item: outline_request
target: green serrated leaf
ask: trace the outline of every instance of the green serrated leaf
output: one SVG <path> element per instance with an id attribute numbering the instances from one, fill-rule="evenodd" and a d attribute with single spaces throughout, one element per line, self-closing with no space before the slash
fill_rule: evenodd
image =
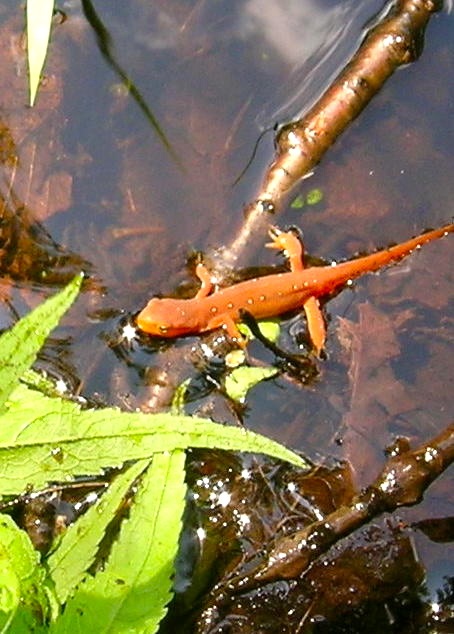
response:
<path id="1" fill-rule="evenodd" d="M 54 4 L 54 0 L 27 0 L 26 18 L 27 20 L 27 42 L 29 73 L 30 99 L 30 105 L 33 106 L 36 96 L 39 84 L 41 72 L 44 66 L 50 34 Z"/>
<path id="2" fill-rule="evenodd" d="M 224 386 L 227 393 L 232 399 L 243 403 L 249 390 L 262 381 L 277 375 L 279 371 L 275 368 L 269 367 L 260 367 L 242 366 L 235 369 L 226 377 Z"/>
<path id="3" fill-rule="evenodd" d="M 17 494 L 30 485 L 37 489 L 41 488 L 51 481 L 61 481 L 82 474 L 88 475 L 100 473 L 105 467 L 120 467 L 125 461 L 151 458 L 155 453 L 193 447 L 202 447 L 263 453 L 302 467 L 308 466 L 301 457 L 274 441 L 248 430 L 218 424 L 202 418 L 158 414 L 126 413 L 110 408 L 99 410 L 83 410 L 75 403 L 61 399 L 47 397 L 20 385 L 10 397 L 4 415 L 0 416 L 0 494 Z"/>
<path id="4" fill-rule="evenodd" d="M 142 460 L 129 467 L 125 472 L 121 473 L 113 480 L 108 489 L 93 506 L 66 531 L 54 552 L 49 556 L 47 563 L 49 574 L 55 586 L 55 594 L 62 605 L 81 581 L 94 560 L 100 542 L 104 536 L 106 529 L 120 506 L 133 483 L 149 464 L 150 460 Z"/>
<path id="5" fill-rule="evenodd" d="M 3 631 L 13 634 L 21 632 L 38 631 L 43 624 L 49 613 L 49 606 L 47 592 L 43 584 L 45 575 L 44 569 L 39 566 L 39 554 L 35 551 L 27 534 L 17 526 L 8 515 L 0 515 L 0 623 Z"/>
<path id="6" fill-rule="evenodd" d="M 185 472 L 184 468 L 185 458 L 184 452 L 178 450 L 171 453 L 155 454 L 151 466 L 145 474 L 127 520 L 123 522 L 118 540 L 114 545 L 104 569 L 93 577 L 88 577 L 67 604 L 63 615 L 51 630 L 52 634 L 67 634 L 77 632 L 154 634 L 158 628 L 171 598 L 172 578 L 181 527 L 181 519 L 184 508 L 186 487 L 184 482 Z"/>
<path id="7" fill-rule="evenodd" d="M 52 329 L 56 327 L 59 321 L 74 300 L 78 293 L 84 276 L 78 275 L 61 291 L 44 302 L 22 319 L 10 330 L 0 335 L 0 414 L 3 410 L 5 402 L 14 388 L 18 385 L 20 377 L 34 362 L 39 351 Z"/>

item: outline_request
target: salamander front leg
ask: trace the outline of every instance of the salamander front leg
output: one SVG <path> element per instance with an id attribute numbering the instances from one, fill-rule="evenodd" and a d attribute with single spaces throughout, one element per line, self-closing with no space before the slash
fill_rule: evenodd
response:
<path id="1" fill-rule="evenodd" d="M 289 260 L 290 267 L 292 272 L 303 272 L 304 268 L 303 246 L 301 242 L 295 234 L 291 232 L 282 232 L 276 227 L 271 227 L 269 234 L 273 241 L 266 244 L 267 247 L 282 250 L 284 254 Z M 326 329 L 323 315 L 317 297 L 310 297 L 304 302 L 303 306 L 306 317 L 309 337 L 317 356 L 319 356 L 324 346 L 326 338 Z"/>
<path id="2" fill-rule="evenodd" d="M 290 266 L 291 272 L 300 272 L 304 270 L 303 255 L 303 245 L 297 236 L 291 232 L 283 232 L 274 226 L 269 230 L 269 235 L 272 239 L 272 242 L 266 244 L 267 247 L 283 251 L 285 256 L 288 258 Z"/>
<path id="3" fill-rule="evenodd" d="M 237 325 L 234 320 L 229 314 L 225 313 L 214 316 L 210 321 L 208 325 L 208 330 L 213 330 L 217 328 L 222 328 L 226 330 L 228 335 L 232 339 L 237 343 L 240 348 L 245 348 L 247 344 L 247 338 L 244 337 L 238 329 Z"/>

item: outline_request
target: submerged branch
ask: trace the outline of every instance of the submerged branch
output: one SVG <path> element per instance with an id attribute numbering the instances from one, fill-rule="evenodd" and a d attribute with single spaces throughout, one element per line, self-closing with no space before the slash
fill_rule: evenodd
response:
<path id="1" fill-rule="evenodd" d="M 226 601 L 228 595 L 242 593 L 264 584 L 271 583 L 279 580 L 295 578 L 303 574 L 313 562 L 326 552 L 335 543 L 384 512 L 390 513 L 402 506 L 409 506 L 415 504 L 421 500 L 426 489 L 454 460 L 454 424 L 451 424 L 440 434 L 412 451 L 406 440 L 400 440 L 394 449 L 384 468 L 372 485 L 353 498 L 350 504 L 339 508 L 322 519 L 302 529 L 278 539 L 263 564 L 246 574 L 240 574 L 221 584 L 214 591 L 214 603 Z"/>
<path id="2" fill-rule="evenodd" d="M 304 117 L 283 127 L 276 137 L 276 157 L 268 171 L 256 199 L 247 210 L 247 217 L 238 234 L 222 254 L 224 266 L 233 266 L 254 236 L 262 236 L 267 230 L 271 215 L 279 210 L 285 197 L 298 181 L 310 172 L 319 162 L 328 149 L 378 92 L 398 67 L 416 60 L 422 51 L 422 45 L 425 28 L 432 14 L 439 10 L 441 5 L 437 0 L 401 0 L 391 2 L 383 20 L 369 32 L 355 56 L 313 107 Z"/>

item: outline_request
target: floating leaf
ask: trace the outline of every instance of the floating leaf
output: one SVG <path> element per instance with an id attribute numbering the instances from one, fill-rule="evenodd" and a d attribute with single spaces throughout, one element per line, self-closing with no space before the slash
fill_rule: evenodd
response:
<path id="1" fill-rule="evenodd" d="M 51 331 L 57 326 L 58 322 L 77 296 L 84 276 L 78 275 L 59 293 L 48 299 L 20 321 L 10 330 L 0 335 L 0 413 L 2 410 L 5 402 L 11 392 L 18 383 L 21 376 L 34 362 L 39 351 Z"/>
<path id="2" fill-rule="evenodd" d="M 305 205 L 305 201 L 304 197 L 300 194 L 294 198 L 290 205 L 291 209 L 300 209 Z"/>
<path id="3" fill-rule="evenodd" d="M 152 634 L 157 631 L 171 597 L 172 580 L 181 527 L 181 519 L 184 508 L 186 487 L 184 480 L 185 453 L 177 450 L 171 453 L 156 454 L 139 487 L 128 519 L 123 521 L 120 534 L 103 569 L 93 577 L 89 576 L 66 605 L 64 613 L 51 630 L 53 634 L 71 634 L 75 631 L 82 632 L 113 633 L 120 632 Z"/>
<path id="4" fill-rule="evenodd" d="M 260 331 L 265 338 L 275 343 L 279 339 L 280 333 L 280 324 L 279 320 L 273 319 L 265 319 L 257 322 Z M 253 339 L 255 338 L 249 327 L 245 323 L 241 323 L 237 325 L 241 333 L 249 339 Z"/>
<path id="5" fill-rule="evenodd" d="M 311 190 L 310 190 L 307 195 L 306 197 L 306 201 L 308 205 L 313 205 L 317 204 L 323 200 L 323 194 L 322 190 L 315 188 Z"/>
<path id="6" fill-rule="evenodd" d="M 250 389 L 262 381 L 270 378 L 276 375 L 279 371 L 275 368 L 269 367 L 258 367 L 242 366 L 233 370 L 225 379 L 225 389 L 227 393 L 231 398 L 240 402 L 244 402 L 246 396 Z"/>
<path id="7" fill-rule="evenodd" d="M 36 96 L 42 71 L 46 57 L 50 34 L 54 4 L 54 0 L 27 0 L 26 16 L 27 22 L 27 42 L 29 73 L 30 97 L 30 105 L 33 106 Z"/>
<path id="8" fill-rule="evenodd" d="M 323 200 L 323 193 L 321 189 L 315 188 L 311 190 L 304 196 L 300 194 L 296 196 L 290 205 L 291 209 L 302 209 L 306 205 L 313 205 L 317 204 Z"/>

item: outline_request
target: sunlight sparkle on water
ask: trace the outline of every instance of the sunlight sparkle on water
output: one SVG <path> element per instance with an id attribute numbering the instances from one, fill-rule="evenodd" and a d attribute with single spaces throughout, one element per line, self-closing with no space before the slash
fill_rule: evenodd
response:
<path id="1" fill-rule="evenodd" d="M 136 331 L 135 327 L 128 323 L 122 328 L 121 333 L 122 338 L 126 340 L 129 344 L 130 343 L 135 339 L 136 335 Z"/>
<path id="2" fill-rule="evenodd" d="M 252 475 L 252 473 L 249 469 L 245 468 L 241 471 L 240 475 L 242 479 L 247 481 L 251 479 Z"/>
<path id="3" fill-rule="evenodd" d="M 218 504 L 223 507 L 227 507 L 230 502 L 231 498 L 231 494 L 226 491 L 224 491 L 219 494 L 218 499 Z"/>
<path id="4" fill-rule="evenodd" d="M 200 542 L 202 542 L 205 540 L 206 536 L 206 531 L 202 527 L 198 527 L 196 531 L 197 536 Z"/>
<path id="5" fill-rule="evenodd" d="M 55 387 L 57 391 L 59 394 L 63 394 L 67 392 L 68 391 L 68 387 L 65 381 L 61 378 L 59 379 L 58 379 L 55 385 Z"/>

